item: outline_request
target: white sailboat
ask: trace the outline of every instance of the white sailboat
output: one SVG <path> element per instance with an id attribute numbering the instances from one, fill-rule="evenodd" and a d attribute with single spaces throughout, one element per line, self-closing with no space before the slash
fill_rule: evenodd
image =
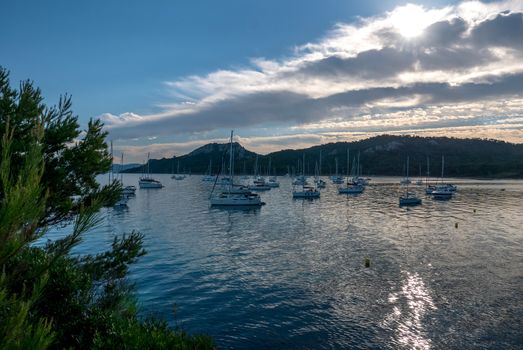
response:
<path id="1" fill-rule="evenodd" d="M 252 206 L 260 206 L 264 204 L 259 195 L 248 190 L 242 187 L 234 188 L 234 175 L 233 164 L 234 160 L 233 151 L 233 131 L 231 131 L 230 142 L 229 172 L 229 177 L 230 181 L 224 190 L 214 196 L 211 191 L 210 202 L 211 206 L 239 207 Z"/>
<path id="2" fill-rule="evenodd" d="M 301 180 L 302 180 L 300 185 L 294 185 L 302 188 L 293 188 L 292 196 L 296 199 L 310 199 L 319 198 L 320 196 L 320 192 L 313 186 L 309 186 L 306 181 L 305 174 L 305 154 L 303 154 L 303 162 Z"/>
<path id="3" fill-rule="evenodd" d="M 448 200 L 452 198 L 453 192 L 453 188 L 443 184 L 444 166 L 444 157 L 442 154 L 442 159 L 441 180 L 441 184 L 435 187 L 435 188 L 431 193 L 433 199 L 440 200 Z"/>
<path id="4" fill-rule="evenodd" d="M 131 185 L 127 185 L 122 188 L 122 194 L 128 197 L 131 196 L 135 196 L 136 186 Z M 120 180 L 123 187 L 123 170 L 122 172 L 123 166 L 123 162 L 124 164 L 123 158 L 123 154 L 122 152 L 121 159 L 121 165 L 120 176 Z"/>
<path id="5" fill-rule="evenodd" d="M 172 175 L 171 178 L 177 180 L 181 180 L 185 179 L 185 175 L 184 174 L 180 174 L 179 169 L 179 160 L 177 163 L 177 173 Z"/>
<path id="6" fill-rule="evenodd" d="M 142 189 L 163 188 L 163 186 L 161 182 L 151 177 L 150 176 L 149 159 L 150 155 L 148 152 L 147 161 L 147 173 L 142 175 L 139 180 L 139 187 Z"/>
<path id="7" fill-rule="evenodd" d="M 256 157 L 255 164 L 253 182 L 248 187 L 249 190 L 254 191 L 267 191 L 271 189 L 266 183 L 265 179 L 264 177 L 259 175 L 258 160 L 258 154 Z"/>
<path id="8" fill-rule="evenodd" d="M 359 194 L 363 192 L 364 188 L 364 186 L 360 184 L 356 183 L 353 182 L 349 180 L 350 157 L 350 153 L 348 147 L 347 149 L 347 168 L 346 181 L 346 185 L 345 187 L 341 187 L 338 189 L 338 193 L 341 194 Z M 353 172 L 355 167 L 356 166 L 358 165 L 353 163 Z M 355 175 L 354 174 L 353 179 L 357 176 Z"/>

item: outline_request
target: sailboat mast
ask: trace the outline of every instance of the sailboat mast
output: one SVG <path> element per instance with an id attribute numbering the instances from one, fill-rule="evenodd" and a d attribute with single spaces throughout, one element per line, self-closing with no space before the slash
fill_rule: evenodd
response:
<path id="1" fill-rule="evenodd" d="M 113 148 L 113 143 L 111 140 L 110 144 L 110 148 L 111 164 L 111 170 L 109 176 L 109 183 L 111 183 L 111 177 L 113 176 L 114 168 Z"/>
<path id="2" fill-rule="evenodd" d="M 322 168 L 322 151 L 320 148 L 319 163 L 319 171 L 318 175 L 321 176 Z"/>
<path id="3" fill-rule="evenodd" d="M 229 167 L 230 167 L 229 171 L 230 181 L 232 185 L 233 175 L 233 130 L 231 130 L 230 143 L 230 162 Z"/>
<path id="4" fill-rule="evenodd" d="M 407 180 L 409 177 L 409 157 L 407 157 L 406 173 Z"/>
<path id="5" fill-rule="evenodd" d="M 150 152 L 148 152 L 147 161 L 147 174 L 149 177 L 150 171 L 150 167 L 149 162 L 150 164 L 149 160 L 150 156 Z"/>
<path id="6" fill-rule="evenodd" d="M 348 147 L 347 150 L 347 170 L 346 168 L 347 180 L 349 176 L 350 160 L 350 151 Z"/>
<path id="7" fill-rule="evenodd" d="M 444 166 L 444 155 L 442 155 L 442 162 L 441 177 L 441 181 L 443 182 Z"/>
<path id="8" fill-rule="evenodd" d="M 357 176 L 361 176 L 360 158 L 360 151 L 358 151 L 358 153 L 357 162 L 358 166 L 356 170 L 357 172 Z"/>

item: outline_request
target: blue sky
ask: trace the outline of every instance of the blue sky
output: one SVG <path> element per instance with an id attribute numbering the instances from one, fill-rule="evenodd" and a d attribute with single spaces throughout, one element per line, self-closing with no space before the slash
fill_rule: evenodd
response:
<path id="1" fill-rule="evenodd" d="M 382 132 L 445 134 L 446 129 L 451 136 L 466 136 L 495 117 L 512 118 L 510 123 L 490 136 L 520 142 L 521 124 L 512 122 L 521 116 L 519 108 L 502 108 L 500 96 L 486 96 L 493 104 L 490 114 L 459 113 L 439 125 L 436 110 L 451 109 L 450 102 L 462 104 L 461 109 L 486 108 L 470 105 L 476 98 L 453 101 L 442 98 L 444 87 L 422 85 L 448 82 L 475 91 L 487 76 L 512 77 L 512 86 L 502 98 L 504 102 L 518 101 L 521 96 L 517 64 L 507 72 L 490 63 L 497 61 L 505 67 L 517 60 L 521 52 L 517 42 L 507 42 L 500 47 L 467 33 L 474 31 L 488 38 L 506 33 L 518 34 L 518 21 L 521 7 L 518 1 L 467 4 L 445 1 L 419 1 L 410 6 L 404 1 L 347 1 L 335 0 L 313 1 L 208 1 L 11 1 L 3 4 L 0 25 L 0 64 L 10 70 L 13 83 L 28 77 L 41 87 L 48 103 L 55 103 L 59 95 L 66 92 L 73 95 L 74 109 L 84 124 L 90 117 L 103 117 L 118 146 L 132 158 L 150 149 L 155 156 L 183 153 L 206 142 L 226 137 L 228 128 L 234 128 L 248 147 L 263 152 L 289 147 L 303 147 L 323 142 L 365 137 Z M 425 40 L 423 31 L 427 25 L 443 22 L 456 29 L 456 18 L 463 18 L 467 30 L 460 32 L 462 42 L 452 44 L 452 52 Z M 335 103 L 337 95 L 372 90 L 372 97 L 364 105 L 351 102 Z M 439 50 L 423 63 L 429 68 L 420 71 L 409 55 L 415 50 L 419 53 L 422 45 L 424 50 Z M 375 88 L 399 88 L 406 88 L 401 96 L 384 94 L 377 102 Z M 465 59 L 482 61 L 482 66 L 466 67 L 461 63 Z M 455 66 L 430 68 L 439 60 L 455 62 Z M 419 120 L 419 107 L 426 113 L 436 113 L 431 120 Z M 421 104 L 408 102 L 423 94 L 432 96 Z M 402 83 L 395 81 L 384 67 L 390 65 Z M 481 57 L 468 57 L 471 44 L 476 52 L 485 51 Z M 354 38 L 370 30 L 377 32 L 357 42 Z M 372 72 L 354 80 L 354 70 Z M 404 34 L 401 43 L 389 34 L 396 32 Z M 413 22 L 422 29 L 406 27 L 400 23 Z M 506 11 L 516 16 L 496 21 Z M 362 62 L 375 62 L 371 68 L 362 66 Z M 348 73 L 347 86 L 340 83 Z M 404 114 L 394 119 L 400 108 Z M 445 79 L 430 78 L 438 74 Z M 478 70 L 484 74 L 472 76 Z"/>

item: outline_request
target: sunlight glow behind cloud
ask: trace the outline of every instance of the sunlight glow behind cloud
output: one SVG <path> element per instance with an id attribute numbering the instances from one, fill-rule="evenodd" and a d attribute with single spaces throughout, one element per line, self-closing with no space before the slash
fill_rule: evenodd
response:
<path id="1" fill-rule="evenodd" d="M 339 23 L 322 39 L 296 47 L 293 56 L 278 59 L 254 58 L 250 66 L 212 72 L 203 76 L 190 76 L 164 83 L 173 99 L 162 104 L 160 113 L 145 115 L 126 113 L 118 116 L 107 113 L 101 116 L 113 138 L 122 140 L 161 135 L 175 137 L 183 135 L 201 135 L 200 139 L 205 139 L 204 133 L 233 128 L 246 137 L 242 141 L 263 152 L 278 148 L 295 147 L 332 140 L 335 134 L 342 138 L 381 133 L 411 133 L 456 136 L 478 136 L 495 137 L 516 142 L 523 142 L 523 40 L 523 1 L 511 1 L 488 3 L 473 1 L 442 8 L 426 8 L 412 3 L 398 7 L 380 16 L 360 19 L 352 24 Z M 280 124 L 279 132 L 256 137 L 249 133 L 252 128 Z M 300 129 L 301 140 L 292 135 Z"/>

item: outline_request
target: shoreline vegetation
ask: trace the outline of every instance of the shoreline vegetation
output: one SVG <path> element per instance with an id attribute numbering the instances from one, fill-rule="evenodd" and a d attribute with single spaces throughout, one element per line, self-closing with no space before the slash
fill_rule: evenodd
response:
<path id="1" fill-rule="evenodd" d="M 143 247 L 143 234 L 135 232 L 115 236 L 110 250 L 99 254 L 78 256 L 71 254 L 71 250 L 82 242 L 82 238 L 88 230 L 99 223 L 99 209 L 114 204 L 121 194 L 121 184 L 116 181 L 101 187 L 96 181 L 96 176 L 107 172 L 112 162 L 105 139 L 107 135 L 100 120 L 91 120 L 83 132 L 79 129 L 78 118 L 71 110 L 71 97 L 61 97 L 57 105 L 49 107 L 44 104 L 41 91 L 30 81 L 23 81 L 18 90 L 10 86 L 8 70 L 0 68 L 0 332 L 0 349 L 33 349 L 214 349 L 213 339 L 205 335 L 189 335 L 181 329 L 169 327 L 164 320 L 153 318 L 142 319 L 133 292 L 133 287 L 127 279 L 128 267 L 146 253 Z M 50 227 L 64 227 L 72 222 L 71 231 L 65 237 L 38 247 L 32 243 L 43 237 Z"/>
<path id="2" fill-rule="evenodd" d="M 274 175 L 297 174 L 301 168 L 300 162 L 304 154 L 307 160 L 305 168 L 307 174 L 314 174 L 315 163 L 321 164 L 320 175 L 332 175 L 335 171 L 334 165 L 337 158 L 341 165 L 348 148 L 360 156 L 364 176 L 404 176 L 404 160 L 408 155 L 411 160 L 408 173 L 418 177 L 420 166 L 422 177 L 426 176 L 428 156 L 431 176 L 435 176 L 441 173 L 441 156 L 445 155 L 445 175 L 455 178 L 500 179 L 523 179 L 523 144 L 515 144 L 497 140 L 483 139 L 462 139 L 443 137 L 432 137 L 381 135 L 358 141 L 330 143 L 297 150 L 283 150 L 264 155 L 256 154 L 235 143 L 235 174 L 252 174 L 257 158 L 260 171 L 266 174 L 268 165 L 271 164 L 270 173 Z M 200 174 L 207 174 L 210 159 L 213 165 L 213 175 L 217 172 L 228 144 L 209 143 L 185 155 L 159 159 L 149 159 L 149 166 L 151 173 L 172 173 L 172 163 L 179 163 L 185 173 Z M 121 172 L 126 173 L 141 173 L 145 165 L 137 165 Z M 343 164 L 338 171 L 344 173 Z M 320 152 L 322 159 L 319 163 Z"/>

